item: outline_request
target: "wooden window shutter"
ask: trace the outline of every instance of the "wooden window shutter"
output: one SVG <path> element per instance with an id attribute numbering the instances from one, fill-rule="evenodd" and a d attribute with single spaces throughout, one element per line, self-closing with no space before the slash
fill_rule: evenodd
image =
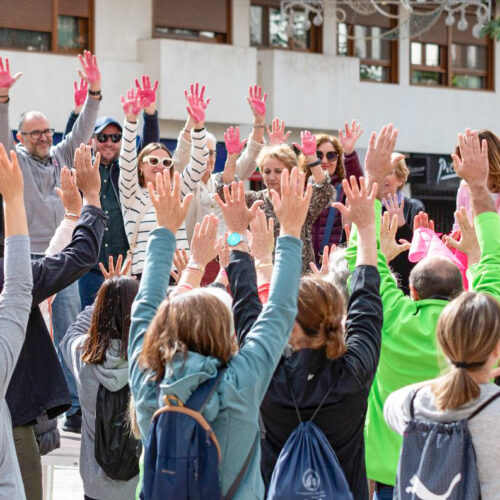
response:
<path id="1" fill-rule="evenodd" d="M 66 16 L 86 18 L 90 17 L 90 6 L 89 4 L 91 0 L 58 0 L 58 14 Z"/>
<path id="2" fill-rule="evenodd" d="M 5 28 L 26 30 L 48 32 L 52 31 L 52 0 L 0 0 L 0 7 L 1 27 Z"/>

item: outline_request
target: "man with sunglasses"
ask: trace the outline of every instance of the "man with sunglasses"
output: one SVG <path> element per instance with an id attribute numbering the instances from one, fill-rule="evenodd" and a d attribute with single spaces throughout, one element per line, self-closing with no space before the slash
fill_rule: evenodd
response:
<path id="1" fill-rule="evenodd" d="M 43 257 L 52 237 L 65 214 L 62 202 L 55 191 L 55 187 L 60 187 L 60 174 L 63 166 L 72 167 L 75 150 L 83 143 L 88 143 L 92 136 L 98 113 L 101 97 L 101 77 L 96 58 L 86 50 L 84 56 L 78 56 L 81 64 L 80 77 L 88 83 L 88 93 L 81 113 L 74 125 L 72 132 L 56 145 L 52 144 L 54 131 L 45 115 L 39 111 L 29 111 L 21 114 L 16 137 L 19 142 L 15 145 L 9 125 L 8 111 L 9 111 L 10 90 L 22 73 L 11 76 L 8 60 L 0 58 L 0 142 L 4 144 L 7 150 L 15 149 L 24 178 L 24 197 L 28 220 L 32 258 Z M 56 347 L 80 311 L 80 300 L 77 283 L 74 283 L 58 293 L 52 305 L 52 320 L 54 331 L 54 343 Z M 66 419 L 63 426 L 66 430 L 80 432 L 81 414 L 75 380 L 60 356 L 61 364 L 71 396 L 72 406 L 66 413 Z M 24 425 L 28 423 L 13 417 L 15 425 Z"/>

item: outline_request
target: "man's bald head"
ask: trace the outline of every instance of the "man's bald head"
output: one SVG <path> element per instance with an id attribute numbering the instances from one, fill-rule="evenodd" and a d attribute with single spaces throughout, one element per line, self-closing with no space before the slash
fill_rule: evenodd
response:
<path id="1" fill-rule="evenodd" d="M 414 267 L 410 274 L 409 283 L 416 293 L 418 300 L 433 298 L 452 299 L 459 295 L 463 290 L 463 285 L 462 276 L 458 268 L 452 261 L 445 257 L 439 256 L 425 258 Z"/>
<path id="2" fill-rule="evenodd" d="M 45 133 L 40 135 L 39 132 L 48 131 L 50 130 L 50 125 L 48 120 L 44 114 L 38 111 L 29 111 L 22 114 L 20 117 L 18 128 L 17 138 L 25 147 L 29 153 L 38 158 L 43 159 L 47 157 L 53 142 L 52 133 Z"/>

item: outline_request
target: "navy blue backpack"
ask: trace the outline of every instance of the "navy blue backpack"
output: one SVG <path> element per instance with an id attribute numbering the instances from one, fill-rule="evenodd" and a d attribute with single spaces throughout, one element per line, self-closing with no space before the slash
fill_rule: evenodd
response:
<path id="1" fill-rule="evenodd" d="M 300 424 L 288 438 L 277 460 L 271 479 L 266 500 L 354 500 L 343 471 L 336 455 L 321 429 L 313 423 L 314 418 L 326 400 L 333 387 L 330 388 L 309 421 L 303 422 L 290 384 L 288 384 Z"/>
<path id="2" fill-rule="evenodd" d="M 148 434 L 144 457 L 144 470 L 142 491 L 140 496 L 141 500 L 190 500 L 203 498 L 207 500 L 230 500 L 235 493 L 247 469 L 257 443 L 256 439 L 238 475 L 224 497 L 220 487 L 219 468 L 221 460 L 220 446 L 214 432 L 201 413 L 216 390 L 225 369 L 220 369 L 216 377 L 206 381 L 195 390 L 185 405 L 174 396 L 168 395 L 164 396 L 165 406 L 155 412 Z"/>

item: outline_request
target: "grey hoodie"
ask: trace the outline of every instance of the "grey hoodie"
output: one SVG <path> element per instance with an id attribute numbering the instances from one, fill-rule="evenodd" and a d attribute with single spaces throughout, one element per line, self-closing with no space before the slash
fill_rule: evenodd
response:
<path id="1" fill-rule="evenodd" d="M 480 396 L 455 410 L 439 411 L 434 404 L 434 397 L 428 382 L 424 384 L 416 384 L 402 388 L 389 395 L 384 406 L 384 417 L 389 426 L 395 431 L 402 435 L 410 414 L 410 402 L 416 387 L 423 386 L 418 391 L 414 402 L 415 418 L 437 422 L 450 422 L 467 418 L 480 405 L 500 390 L 495 384 L 480 384 Z M 500 414 L 500 398 L 498 398 L 468 422 L 468 425 L 476 455 L 476 459 L 482 500 L 498 500 L 500 488 L 500 475 L 498 471 L 498 465 L 500 461 L 500 427 L 497 422 Z"/>
<path id="2" fill-rule="evenodd" d="M 43 254 L 49 245 L 51 239 L 64 215 L 64 208 L 54 189 L 56 186 L 60 186 L 60 173 L 63 166 L 73 167 L 73 158 L 75 150 L 82 143 L 87 144 L 92 136 L 99 109 L 100 101 L 92 98 L 87 98 L 81 113 L 76 121 L 72 130 L 61 142 L 50 148 L 49 156 L 41 160 L 31 155 L 22 144 L 15 144 L 8 120 L 9 103 L 0 103 L 0 143 L 3 143 L 7 150 L 15 148 L 23 174 L 24 182 L 24 195 L 31 246 L 31 253 Z"/>
<path id="3" fill-rule="evenodd" d="M 69 329 L 60 343 L 60 348 L 66 363 L 71 370 L 75 378 L 82 411 L 82 431 L 80 461 L 80 470 L 84 487 L 84 493 L 91 498 L 103 500 L 124 500 L 134 498 L 135 491 L 139 476 L 127 481 L 112 480 L 108 477 L 95 460 L 94 451 L 95 419 L 96 401 L 99 384 L 114 392 L 124 387 L 128 382 L 128 362 L 119 357 L 120 347 L 120 340 L 114 339 L 107 353 L 105 362 L 100 365 L 84 363 L 81 359 L 81 347 L 87 338 L 94 306 L 92 305 L 85 308 L 77 317 L 76 321 Z"/>

